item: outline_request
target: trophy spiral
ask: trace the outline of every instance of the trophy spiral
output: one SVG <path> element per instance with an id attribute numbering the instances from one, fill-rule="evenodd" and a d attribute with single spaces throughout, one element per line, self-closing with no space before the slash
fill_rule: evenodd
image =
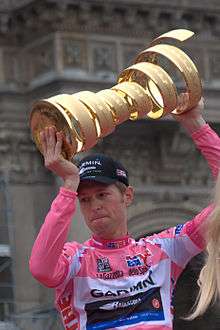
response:
<path id="1" fill-rule="evenodd" d="M 181 113 L 178 109 L 178 92 L 175 84 L 167 70 L 167 66 L 171 66 L 181 76 L 185 86 L 185 90 L 188 94 L 188 100 L 181 109 L 181 112 L 186 111 L 195 106 L 201 98 L 202 90 L 200 78 L 196 67 L 189 57 L 181 50 L 175 46 L 168 44 L 168 41 L 184 41 L 191 37 L 194 33 L 188 30 L 178 29 L 164 34 L 153 40 L 150 47 L 138 54 L 134 64 L 124 70 L 119 76 L 117 85 L 109 89 L 102 90 L 96 93 L 88 91 L 84 91 L 73 94 L 62 94 L 51 97 L 47 99 L 35 102 L 32 109 L 30 119 L 30 123 L 33 139 L 41 153 L 42 151 L 40 136 L 40 132 L 46 127 L 55 126 L 57 131 L 62 131 L 66 138 L 62 147 L 62 154 L 65 158 L 70 160 L 76 153 L 88 150 L 96 144 L 99 139 L 108 135 L 114 131 L 115 127 L 129 119 L 134 120 L 142 118 L 147 118 L 158 119 L 171 112 L 176 114 Z M 163 61 L 168 62 L 163 69 Z"/>

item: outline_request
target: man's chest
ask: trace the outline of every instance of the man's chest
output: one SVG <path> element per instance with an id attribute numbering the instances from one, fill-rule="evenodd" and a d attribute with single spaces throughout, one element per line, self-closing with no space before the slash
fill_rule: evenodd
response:
<path id="1" fill-rule="evenodd" d="M 88 249 L 85 254 L 81 257 L 80 262 L 81 266 L 79 271 L 72 279 L 72 286 L 73 290 L 72 301 L 72 305 L 74 309 L 78 314 L 83 328 L 88 330 L 97 329 L 97 325 L 100 329 L 111 329 L 118 328 L 125 325 L 134 325 L 146 322 L 150 324 L 160 324 L 166 322 L 169 305 L 170 280 L 170 261 L 164 253 L 158 249 L 153 249 L 140 247 L 140 248 L 112 251 L 94 250 Z"/>
<path id="2" fill-rule="evenodd" d="M 126 298 L 133 295 L 140 294 L 144 294 L 146 297 L 146 292 L 155 288 L 162 288 L 167 290 L 169 286 L 170 272 L 170 261 L 164 253 L 160 249 L 141 247 L 137 247 L 132 249 L 126 249 L 115 251 L 108 251 L 104 253 L 103 250 L 88 251 L 81 260 L 81 266 L 79 272 L 74 278 L 74 290 L 78 300 L 82 302 L 92 302 L 100 299 L 105 300 Z"/>
<path id="3" fill-rule="evenodd" d="M 104 257 L 103 260 L 97 259 L 97 264 L 93 276 L 78 276 L 74 278 L 74 295 L 75 307 L 81 315 L 85 315 L 86 323 L 86 329 L 96 329 L 97 324 L 103 329 L 110 329 L 126 325 L 139 324 L 143 322 L 147 322 L 151 324 L 165 322 L 166 317 L 169 306 L 170 288 L 168 259 L 164 259 L 159 263 L 152 265 L 142 264 L 141 259 L 136 258 L 126 259 L 124 264 L 119 262 L 117 266 L 111 262 L 111 258 Z"/>
<path id="4" fill-rule="evenodd" d="M 126 278 L 132 282 L 132 277 L 142 277 L 146 275 L 151 270 L 156 270 L 158 265 L 164 261 L 168 259 L 166 254 L 160 249 L 154 246 L 147 247 L 139 246 L 129 248 L 125 249 L 120 249 L 111 251 L 107 250 L 87 250 L 83 257 L 82 257 L 80 261 L 81 265 L 80 269 L 77 275 L 79 277 L 88 277 L 93 279 L 108 280 L 118 280 L 121 278 Z"/>

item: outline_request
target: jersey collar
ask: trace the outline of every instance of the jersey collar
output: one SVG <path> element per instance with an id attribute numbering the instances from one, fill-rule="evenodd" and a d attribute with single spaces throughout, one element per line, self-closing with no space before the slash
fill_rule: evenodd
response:
<path id="1" fill-rule="evenodd" d="M 128 245 L 129 244 L 130 236 L 128 235 L 122 238 L 109 240 L 99 238 L 95 236 L 92 236 L 91 241 L 92 246 L 103 249 L 116 249 L 124 247 Z"/>

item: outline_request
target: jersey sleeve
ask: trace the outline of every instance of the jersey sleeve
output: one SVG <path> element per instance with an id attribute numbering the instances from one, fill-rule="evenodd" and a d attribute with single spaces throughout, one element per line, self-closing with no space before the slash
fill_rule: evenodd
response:
<path id="1" fill-rule="evenodd" d="M 179 224 L 174 227 L 164 231 L 157 235 L 153 235 L 151 238 L 155 243 L 160 245 L 173 262 L 181 268 L 184 268 L 191 258 L 202 251 L 205 247 L 206 244 L 205 239 L 205 234 L 207 230 L 208 223 L 208 219 L 213 210 L 214 206 L 210 205 L 199 213 L 199 214 L 189 221 L 184 224 Z M 191 135 L 197 147 L 201 152 L 207 161 L 214 178 L 218 176 L 220 161 L 220 138 L 211 128 L 207 123 Z"/>
<path id="2" fill-rule="evenodd" d="M 192 134 L 192 138 L 193 138 L 195 144 L 207 161 L 211 170 L 213 177 L 216 178 L 218 174 L 220 165 L 220 139 L 218 135 L 211 128 L 208 124 L 205 124 L 198 130 Z"/>
<path id="3" fill-rule="evenodd" d="M 70 256 L 77 252 L 77 243 L 65 244 L 70 227 L 73 214 L 74 214 L 76 206 L 76 193 L 73 192 L 64 188 L 60 188 L 60 192 L 54 200 L 42 226 L 33 247 L 29 263 L 30 270 L 33 276 L 41 283 L 48 287 L 55 287 L 61 284 L 69 274 L 69 263 Z"/>
<path id="4" fill-rule="evenodd" d="M 213 210 L 214 206 L 211 205 L 206 208 L 202 210 L 199 214 L 189 221 L 184 224 L 179 224 L 176 226 L 168 229 L 150 237 L 151 241 L 160 246 L 163 251 L 168 255 L 172 262 L 179 266 L 180 268 L 184 268 L 191 258 L 200 253 L 204 249 L 206 244 L 204 232 L 206 231 L 208 224 L 208 219 Z"/>

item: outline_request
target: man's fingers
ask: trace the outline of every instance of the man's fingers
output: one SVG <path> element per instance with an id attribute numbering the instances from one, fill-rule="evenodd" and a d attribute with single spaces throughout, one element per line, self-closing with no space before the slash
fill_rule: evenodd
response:
<path id="1" fill-rule="evenodd" d="M 52 158 L 54 154 L 56 142 L 55 132 L 55 128 L 53 127 L 46 127 L 44 130 L 46 146 L 46 157 L 48 158 Z"/>
<path id="2" fill-rule="evenodd" d="M 56 132 L 54 127 L 49 127 L 48 130 L 49 131 L 48 138 L 48 142 L 50 148 L 54 150 L 56 143 Z"/>
<path id="3" fill-rule="evenodd" d="M 41 146 L 43 154 L 44 155 L 46 154 L 47 150 L 46 146 L 46 142 L 45 131 L 41 131 L 40 134 L 40 138 Z"/>
<path id="4" fill-rule="evenodd" d="M 62 133 L 60 132 L 56 132 L 56 142 L 54 155 L 56 159 L 57 158 L 61 155 L 62 147 L 63 140 Z"/>
<path id="5" fill-rule="evenodd" d="M 178 97 L 178 104 L 177 109 L 180 111 L 184 111 L 186 108 L 188 104 L 189 100 L 189 94 L 187 93 L 180 93 L 180 95 Z"/>

